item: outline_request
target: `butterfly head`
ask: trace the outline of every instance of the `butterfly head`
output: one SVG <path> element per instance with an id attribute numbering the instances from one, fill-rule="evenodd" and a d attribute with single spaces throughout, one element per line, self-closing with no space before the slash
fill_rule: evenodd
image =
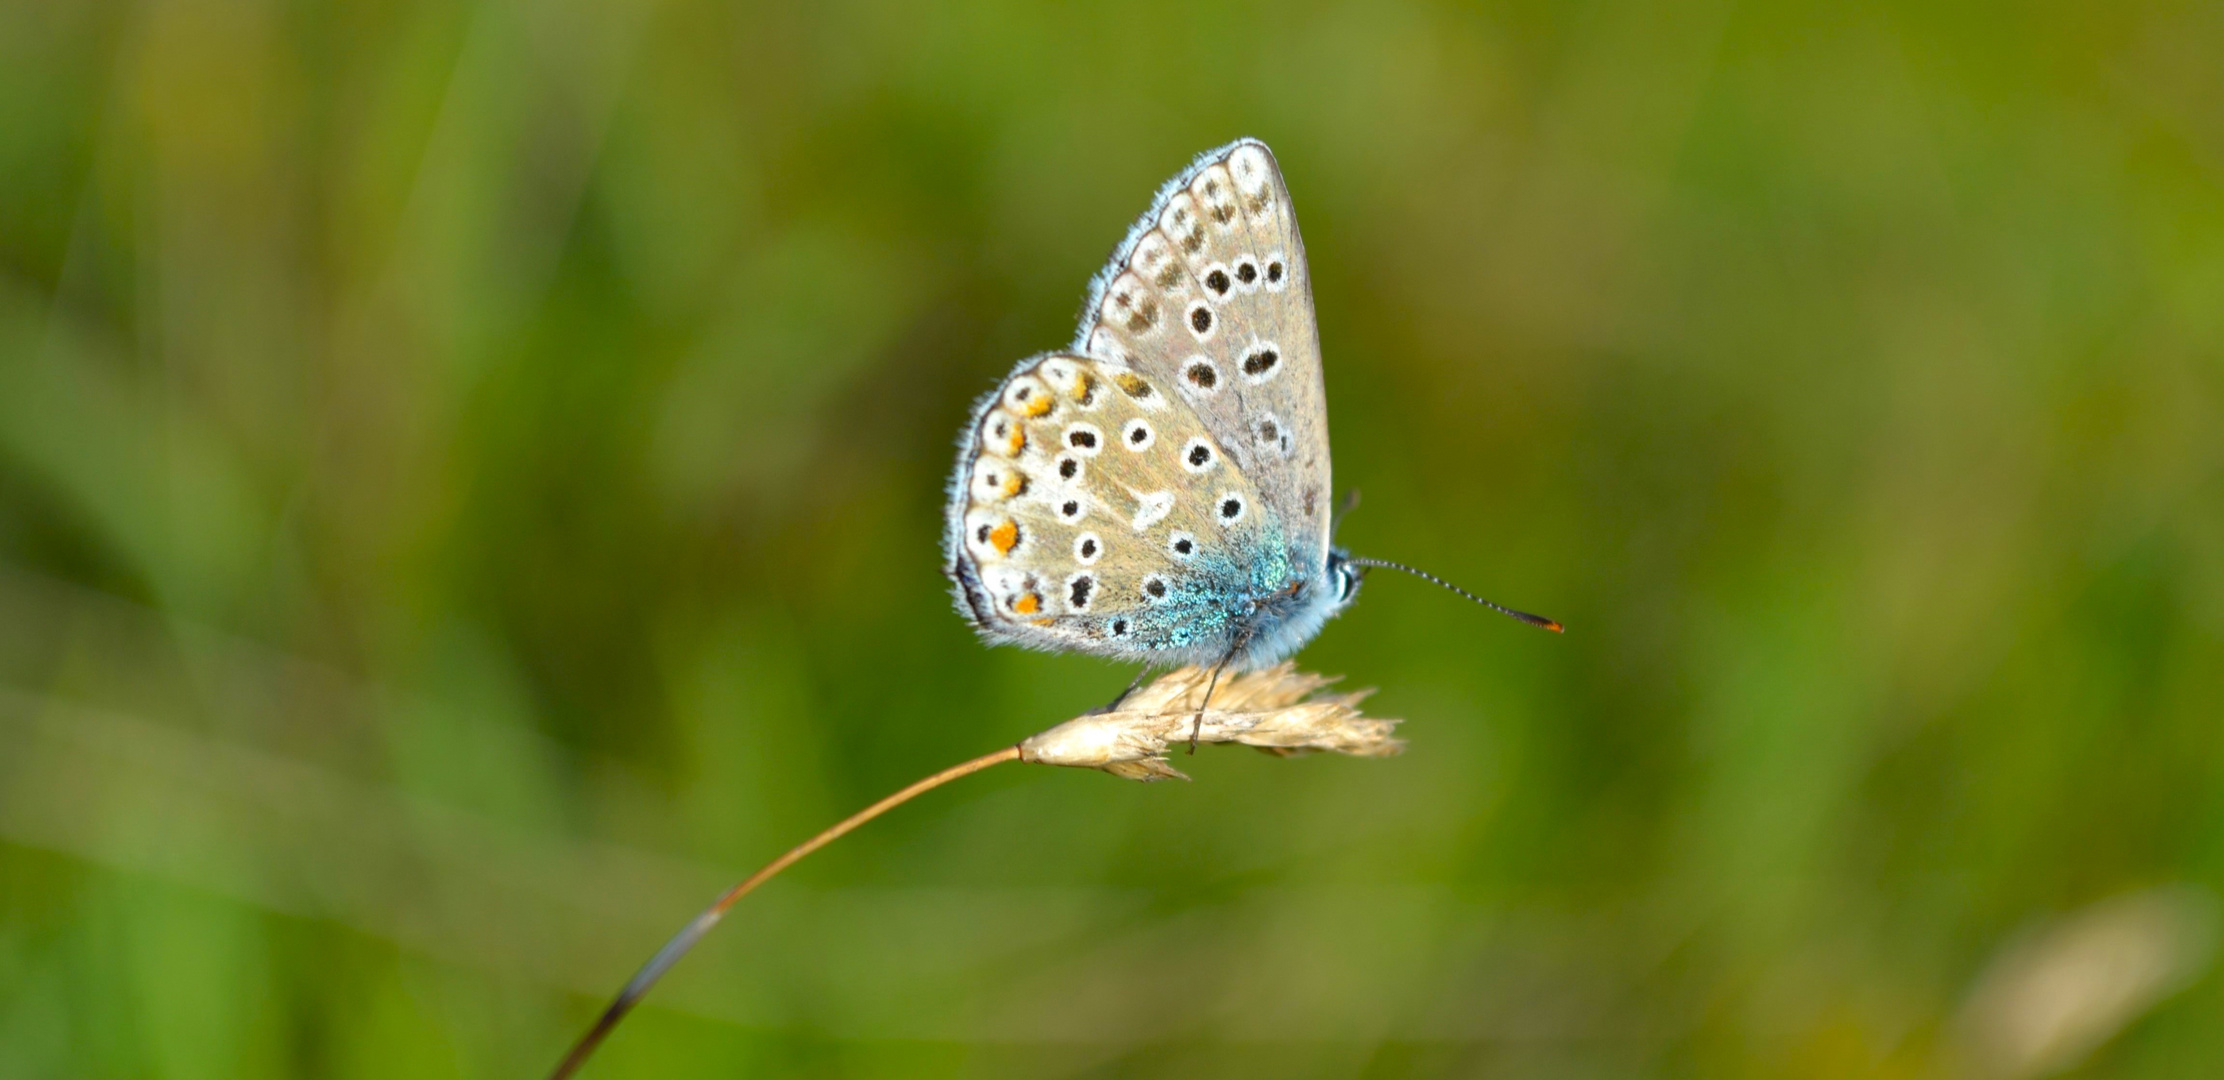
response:
<path id="1" fill-rule="evenodd" d="M 1340 611 L 1354 602 L 1363 582 L 1366 568 L 1352 561 L 1345 549 L 1331 547 L 1329 551 L 1326 566 L 1326 576 L 1335 611 Z"/>

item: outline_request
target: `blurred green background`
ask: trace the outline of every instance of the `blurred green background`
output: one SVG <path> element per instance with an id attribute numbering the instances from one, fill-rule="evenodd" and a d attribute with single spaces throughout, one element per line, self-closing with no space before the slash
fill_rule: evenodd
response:
<path id="1" fill-rule="evenodd" d="M 1128 669 L 983 647 L 951 609 L 938 570 L 942 482 L 966 407 L 1021 355 L 1067 341 L 1084 283 L 1159 183 L 1199 151 L 1249 133 L 1279 152 L 1314 261 L 1340 483 L 1367 492 L 1342 539 L 1569 623 L 1555 639 L 1386 574 L 1301 659 L 1379 692 L 1412 746 L 1386 762 L 1206 752 L 1185 786 L 1009 766 L 934 794 L 850 838 L 745 902 L 589 1068 L 600 1077 L 2183 1077 L 2224 1061 L 2224 981 L 2210 975 L 2224 853 L 2224 20 L 2216 4 L 1545 3 L 1074 7 L 641 2 L 5 4 L 0 4 L 0 1077 L 517 1077 L 541 1074 L 628 973 L 719 888 L 817 828 L 907 781 L 1103 702 Z"/>

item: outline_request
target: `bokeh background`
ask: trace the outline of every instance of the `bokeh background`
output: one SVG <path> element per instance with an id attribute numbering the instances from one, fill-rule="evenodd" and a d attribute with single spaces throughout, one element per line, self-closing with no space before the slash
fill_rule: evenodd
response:
<path id="1" fill-rule="evenodd" d="M 1379 691 L 1371 710 L 1407 719 L 1408 754 L 1382 762 L 1206 752 L 1185 786 L 1009 766 L 936 793 L 835 846 L 746 903 L 609 1044 L 591 1077 L 2180 1077 L 2224 1061 L 2224 982 L 2211 974 L 2224 857 L 2224 14 L 2213 4 L 1580 2 L 1195 5 L 181 2 L 60 4 L 0 3 L 0 1077 L 517 1077 L 541 1074 L 634 966 L 719 888 L 820 826 L 905 782 L 1103 702 L 1130 673 L 1102 662 L 984 649 L 951 609 L 937 571 L 942 482 L 965 408 L 1021 355 L 1067 341 L 1084 283 L 1159 183 L 1201 150 L 1250 133 L 1279 151 L 1314 262 L 1340 483 L 1366 492 L 1342 539 L 1569 623 L 1556 639 L 1385 574 L 1302 658 Z"/>

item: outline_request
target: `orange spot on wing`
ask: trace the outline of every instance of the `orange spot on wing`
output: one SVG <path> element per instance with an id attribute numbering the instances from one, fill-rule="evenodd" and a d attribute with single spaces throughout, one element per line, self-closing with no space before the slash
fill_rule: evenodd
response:
<path id="1" fill-rule="evenodd" d="M 1052 395 L 1043 394 L 1031 396 L 1024 404 L 1023 411 L 1024 415 L 1030 418 L 1039 418 L 1049 413 L 1055 407 L 1055 401 Z"/>
<path id="2" fill-rule="evenodd" d="M 1097 383 L 1094 377 L 1086 373 L 1081 373 L 1075 380 L 1073 388 L 1069 393 L 1072 399 L 1078 403 L 1087 404 L 1093 399 Z"/>
<path id="3" fill-rule="evenodd" d="M 1041 610 L 1041 600 L 1038 594 L 1028 593 L 1014 601 L 1013 610 L 1021 615 L 1033 615 Z"/>
<path id="4" fill-rule="evenodd" d="M 1026 446 L 1026 436 L 1024 430 L 1020 425 L 1014 424 L 1008 441 L 1007 457 L 1017 457 Z"/>
<path id="5" fill-rule="evenodd" d="M 1017 545 L 1019 538 L 1019 530 L 1015 521 L 1007 519 L 991 531 L 989 541 L 1000 555 L 1008 555 Z"/>

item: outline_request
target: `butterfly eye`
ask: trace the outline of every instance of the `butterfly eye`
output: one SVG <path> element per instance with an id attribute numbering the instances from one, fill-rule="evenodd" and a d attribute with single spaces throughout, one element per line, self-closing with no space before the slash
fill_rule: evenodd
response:
<path id="1" fill-rule="evenodd" d="M 1357 593 L 1362 579 L 1357 570 L 1348 563 L 1339 562 L 1335 567 L 1334 579 L 1336 591 L 1336 602 L 1341 603 L 1347 602 Z"/>

